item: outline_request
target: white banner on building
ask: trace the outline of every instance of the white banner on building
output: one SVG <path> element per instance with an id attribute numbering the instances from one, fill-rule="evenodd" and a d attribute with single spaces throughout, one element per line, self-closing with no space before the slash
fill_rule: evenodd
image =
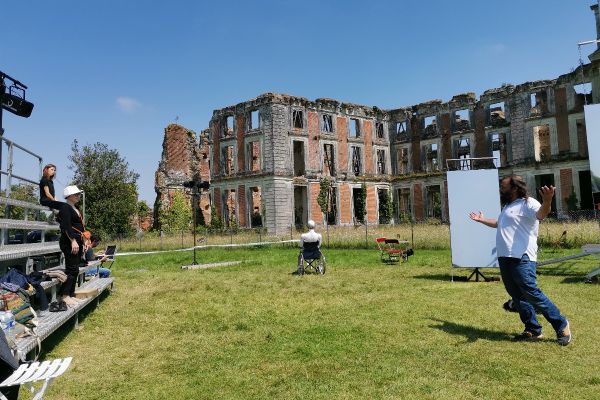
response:
<path id="1" fill-rule="evenodd" d="M 447 171 L 449 212 L 452 260 L 453 267 L 464 268 L 497 268 L 496 239 L 496 229 L 490 228 L 474 221 L 469 218 L 469 212 L 482 212 L 486 218 L 497 218 L 500 214 L 499 183 L 498 171 L 494 169 L 481 169 L 483 170 Z"/>
<path id="2" fill-rule="evenodd" d="M 596 193 L 600 192 L 600 104 L 594 104 L 592 105 L 587 105 L 584 107 L 586 130 L 590 168 L 590 173 L 592 181 L 592 192 Z"/>

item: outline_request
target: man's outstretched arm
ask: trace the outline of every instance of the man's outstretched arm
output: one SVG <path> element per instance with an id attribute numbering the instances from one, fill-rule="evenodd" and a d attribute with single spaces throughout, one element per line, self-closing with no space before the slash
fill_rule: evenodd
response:
<path id="1" fill-rule="evenodd" d="M 474 212 L 469 213 L 469 215 L 470 219 L 475 220 L 473 221 L 479 222 L 489 227 L 493 228 L 497 228 L 497 221 L 496 219 L 492 219 L 484 218 L 483 212 L 481 210 L 478 214 Z"/>

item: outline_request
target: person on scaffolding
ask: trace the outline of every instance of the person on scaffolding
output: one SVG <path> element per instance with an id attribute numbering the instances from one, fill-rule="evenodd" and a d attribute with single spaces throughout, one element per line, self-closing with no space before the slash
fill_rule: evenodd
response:
<path id="1" fill-rule="evenodd" d="M 56 173 L 56 166 L 53 164 L 47 164 L 43 169 L 42 173 L 42 177 L 39 183 L 40 195 L 40 204 L 51 208 L 56 210 L 60 210 L 65 203 L 55 200 L 55 190 L 53 181 L 55 177 Z"/>

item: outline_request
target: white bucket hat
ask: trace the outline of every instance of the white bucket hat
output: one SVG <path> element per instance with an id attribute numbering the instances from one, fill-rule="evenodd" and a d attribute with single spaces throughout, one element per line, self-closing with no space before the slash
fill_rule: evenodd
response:
<path id="1" fill-rule="evenodd" d="M 80 193 L 82 193 L 82 192 L 77 186 L 73 185 L 72 185 L 64 188 L 63 194 L 65 199 L 72 195 Z"/>

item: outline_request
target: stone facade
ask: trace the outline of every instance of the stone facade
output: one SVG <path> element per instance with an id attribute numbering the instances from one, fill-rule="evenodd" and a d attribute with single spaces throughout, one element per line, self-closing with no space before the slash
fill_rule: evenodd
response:
<path id="1" fill-rule="evenodd" d="M 448 220 L 446 169 L 498 168 L 500 175 L 516 173 L 525 176 L 532 194 L 539 185 L 552 184 L 557 187 L 555 212 L 566 211 L 566 198 L 574 191 L 582 208 L 594 208 L 591 193 L 583 104 L 600 102 L 600 55 L 599 50 L 590 56 L 591 62 L 555 79 L 508 85 L 484 91 L 479 97 L 470 92 L 454 96 L 447 102 L 437 100 L 390 110 L 342 102 L 327 98 L 313 100 L 284 94 L 266 93 L 254 99 L 214 111 L 209 127 L 199 144 L 183 127 L 172 125 L 166 128 L 163 156 L 156 179 L 158 200 L 164 201 L 165 188 L 200 172 L 205 180 L 210 174 L 212 203 L 221 219 L 227 214 L 226 225 L 234 220 L 241 227 L 265 227 L 272 233 L 289 232 L 291 226 L 305 223 L 310 218 L 322 225 L 329 216 L 329 224 L 352 225 L 358 220 L 354 214 L 355 194 L 364 183 L 367 187 L 367 220 L 370 225 L 378 223 L 380 191 L 389 191 L 395 205 L 394 221 L 437 219 Z M 320 179 L 325 176 L 332 179 L 331 208 L 321 211 L 317 201 Z M 583 84 L 592 90 L 589 95 L 581 91 Z M 204 161 L 210 157 L 210 170 Z"/>

